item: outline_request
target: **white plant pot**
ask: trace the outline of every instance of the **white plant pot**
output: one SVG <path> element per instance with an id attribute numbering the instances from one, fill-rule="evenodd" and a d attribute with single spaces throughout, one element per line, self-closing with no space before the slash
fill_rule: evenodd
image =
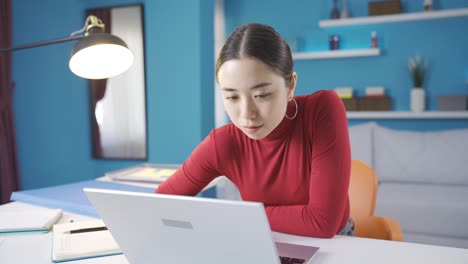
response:
<path id="1" fill-rule="evenodd" d="M 410 107 L 411 111 L 416 112 L 423 112 L 425 109 L 425 90 L 422 88 L 414 88 L 411 90 L 410 99 Z"/>

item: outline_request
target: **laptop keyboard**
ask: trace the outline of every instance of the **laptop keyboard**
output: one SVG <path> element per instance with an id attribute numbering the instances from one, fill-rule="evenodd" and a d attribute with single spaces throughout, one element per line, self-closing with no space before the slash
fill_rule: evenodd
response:
<path id="1" fill-rule="evenodd" d="M 303 259 L 294 258 L 281 256 L 280 257 L 281 264 L 300 264 L 305 263 L 305 260 Z"/>

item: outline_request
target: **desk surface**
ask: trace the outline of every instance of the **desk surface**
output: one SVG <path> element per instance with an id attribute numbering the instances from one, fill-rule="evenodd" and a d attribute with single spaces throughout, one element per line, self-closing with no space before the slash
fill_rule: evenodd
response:
<path id="1" fill-rule="evenodd" d="M 324 239 L 293 236 L 274 232 L 273 235 L 275 241 L 316 246 L 321 248 L 313 262 L 314 264 L 329 263 L 348 263 L 370 264 L 373 263 L 385 264 L 408 263 L 422 263 L 426 264 L 439 263 L 464 264 L 468 263 L 468 249 L 445 247 L 402 242 L 343 236 L 336 236 L 331 239 Z"/>
<path id="2" fill-rule="evenodd" d="M 453 248 L 410 243 L 379 240 L 341 236 L 336 236 L 331 239 L 324 239 L 295 236 L 274 232 L 273 236 L 276 241 L 298 244 L 319 246 L 320 250 L 314 259 L 313 263 L 316 264 L 360 263 L 358 264 L 375 263 L 391 264 L 398 263 L 422 263 L 426 264 L 437 263 L 464 264 L 468 263 L 468 249 Z M 34 263 L 38 264 L 51 263 L 52 232 L 44 234 L 0 236 L 0 262 L 3 264 L 19 264 Z M 81 264 L 90 263 L 94 263 L 115 264 L 129 264 L 123 255 L 112 256 L 80 260 L 66 263 L 77 263 Z M 64 212 L 64 214 L 60 222 L 68 222 L 72 219 L 75 221 L 82 221 L 92 219 L 91 217 Z M 1 206 L 7 206 L 13 209 L 33 208 L 35 206 L 18 202 L 15 202 Z"/>

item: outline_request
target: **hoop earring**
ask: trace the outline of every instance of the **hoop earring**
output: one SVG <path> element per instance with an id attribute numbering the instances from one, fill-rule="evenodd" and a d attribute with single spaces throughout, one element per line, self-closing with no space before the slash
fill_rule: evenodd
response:
<path id="1" fill-rule="evenodd" d="M 293 117 L 289 117 L 287 114 L 288 113 L 285 113 L 285 117 L 291 120 L 295 118 L 297 116 L 298 110 L 298 105 L 295 99 L 293 98 L 291 99 L 294 101 L 295 105 L 296 108 L 295 113 Z"/>

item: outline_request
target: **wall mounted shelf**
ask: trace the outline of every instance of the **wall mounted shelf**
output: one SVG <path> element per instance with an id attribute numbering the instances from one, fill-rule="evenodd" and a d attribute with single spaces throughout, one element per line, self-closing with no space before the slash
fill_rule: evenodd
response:
<path id="1" fill-rule="evenodd" d="M 399 111 L 347 111 L 347 115 L 348 119 L 468 119 L 468 111 L 431 111 L 421 112 Z"/>
<path id="2" fill-rule="evenodd" d="M 292 54 L 294 60 L 299 60 L 322 59 L 326 59 L 339 58 L 352 57 L 375 56 L 380 55 L 380 49 L 375 48 L 371 49 L 365 49 L 343 50 L 324 51 L 310 52 L 298 52 Z"/>
<path id="3" fill-rule="evenodd" d="M 468 16 L 468 8 L 460 8 L 461 9 L 438 10 L 423 12 L 407 13 L 387 15 L 374 16 L 362 17 L 358 17 L 345 19 L 323 20 L 319 21 L 319 27 L 323 28 L 328 27 L 337 27 L 359 25 L 385 23 L 403 22 L 408 21 L 428 20 L 433 19 L 441 19 L 464 16 Z"/>

